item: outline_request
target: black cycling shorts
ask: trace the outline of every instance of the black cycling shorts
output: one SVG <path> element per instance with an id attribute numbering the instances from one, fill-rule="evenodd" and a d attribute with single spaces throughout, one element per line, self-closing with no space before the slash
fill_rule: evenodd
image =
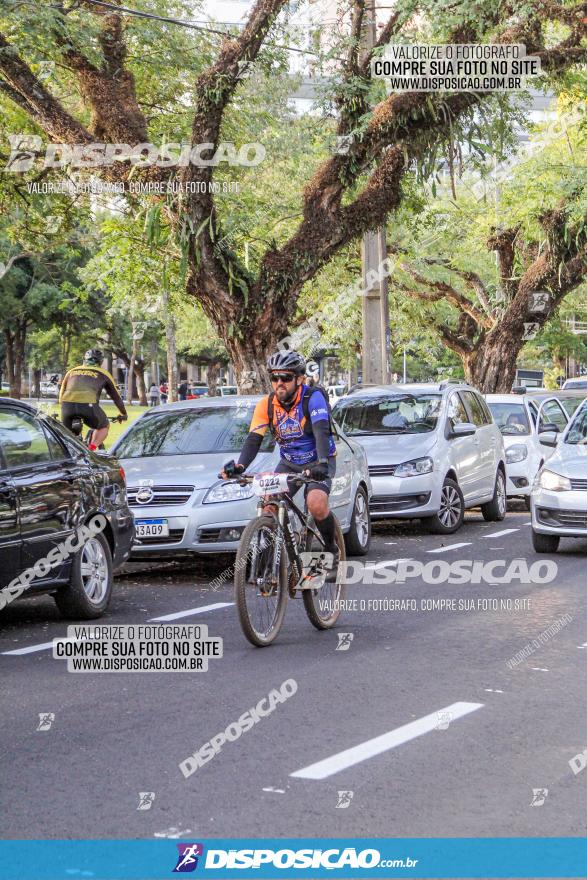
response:
<path id="1" fill-rule="evenodd" d="M 97 429 L 109 427 L 109 418 L 99 404 L 76 403 L 66 402 L 61 405 L 62 422 L 70 431 L 71 429 L 73 420 L 77 417 L 82 419 L 86 426 L 93 429 Z"/>
<path id="2" fill-rule="evenodd" d="M 332 480 L 336 472 L 336 460 L 335 456 L 328 457 L 328 476 L 324 481 L 313 480 L 305 486 L 306 493 L 314 488 L 325 492 L 329 496 L 332 485 Z M 275 469 L 275 473 L 283 473 L 298 474 L 310 468 L 314 463 L 303 465 L 296 465 L 281 458 L 279 463 Z"/>

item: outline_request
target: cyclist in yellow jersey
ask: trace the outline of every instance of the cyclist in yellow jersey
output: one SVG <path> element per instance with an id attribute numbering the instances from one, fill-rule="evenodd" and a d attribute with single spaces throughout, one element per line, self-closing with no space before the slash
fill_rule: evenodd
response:
<path id="1" fill-rule="evenodd" d="M 72 423 L 75 418 L 80 418 L 93 432 L 90 449 L 98 449 L 109 433 L 109 421 L 107 415 L 99 405 L 100 396 L 103 390 L 112 399 L 124 420 L 128 417 L 124 404 L 112 377 L 107 370 L 102 369 L 103 353 L 97 349 L 92 349 L 86 352 L 83 365 L 75 367 L 67 372 L 61 384 L 59 398 L 63 424 L 71 430 Z"/>

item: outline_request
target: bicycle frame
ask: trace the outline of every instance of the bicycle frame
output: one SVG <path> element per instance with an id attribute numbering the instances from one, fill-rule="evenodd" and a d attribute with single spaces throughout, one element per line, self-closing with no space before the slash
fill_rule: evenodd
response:
<path id="1" fill-rule="evenodd" d="M 277 530 L 276 545 L 271 576 L 272 585 L 278 583 L 282 549 L 284 545 L 290 561 L 295 571 L 297 582 L 303 577 L 303 564 L 299 549 L 300 546 L 305 547 L 309 531 L 325 548 L 324 541 L 320 533 L 309 524 L 309 517 L 306 511 L 302 511 L 289 494 L 284 493 L 279 495 L 260 498 L 257 507 L 257 516 L 266 515 L 268 508 L 277 508 Z M 298 545 L 290 517 L 290 510 L 297 515 L 302 525 L 302 539 Z M 251 574 L 256 580 L 257 574 L 257 548 L 255 544 L 251 559 Z M 275 516 L 274 510 L 270 510 L 271 514 Z"/>

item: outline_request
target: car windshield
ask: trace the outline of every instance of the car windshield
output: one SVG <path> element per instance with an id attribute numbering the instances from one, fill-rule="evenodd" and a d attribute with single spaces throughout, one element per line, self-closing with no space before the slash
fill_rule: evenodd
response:
<path id="1" fill-rule="evenodd" d="M 520 403 L 511 403 L 505 402 L 487 401 L 494 420 L 503 435 L 526 435 L 530 434 L 530 427 L 527 414 L 524 405 Z"/>
<path id="2" fill-rule="evenodd" d="M 441 395 L 425 394 L 390 394 L 380 396 L 342 401 L 334 407 L 333 413 L 342 430 L 348 435 L 403 434 L 428 433 L 434 430 L 437 424 L 442 400 Z"/>
<path id="3" fill-rule="evenodd" d="M 121 439 L 113 451 L 118 458 L 136 458 L 148 456 L 164 456 L 203 453 L 235 453 L 240 451 L 248 433 L 254 407 L 250 405 L 190 408 L 162 411 L 147 415 L 137 421 Z M 266 450 L 271 448 L 272 437 L 268 431 L 261 449 Z"/>
<path id="4" fill-rule="evenodd" d="M 583 408 L 577 415 L 575 419 L 572 423 L 565 439 L 565 443 L 573 445 L 587 445 L 587 408 Z"/>

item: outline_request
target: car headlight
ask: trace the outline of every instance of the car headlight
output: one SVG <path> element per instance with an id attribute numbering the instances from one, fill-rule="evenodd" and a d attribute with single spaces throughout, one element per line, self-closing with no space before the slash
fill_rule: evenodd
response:
<path id="1" fill-rule="evenodd" d="M 538 483 L 541 488 L 551 491 L 567 491 L 571 489 L 571 484 L 569 479 L 557 473 L 547 469 L 543 469 L 540 474 L 538 479 Z"/>
<path id="2" fill-rule="evenodd" d="M 515 444 L 508 447 L 506 451 L 506 463 L 513 463 L 522 461 L 528 457 L 528 450 L 526 444 Z"/>
<path id="3" fill-rule="evenodd" d="M 398 465 L 395 470 L 394 476 L 403 477 L 416 476 L 429 473 L 433 471 L 433 460 L 429 457 L 423 457 L 417 459 L 405 462 Z"/>
<path id="4" fill-rule="evenodd" d="M 244 500 L 252 497 L 253 493 L 251 485 L 241 485 L 237 483 L 221 481 L 210 488 L 206 494 L 202 503 L 215 503 Z"/>

